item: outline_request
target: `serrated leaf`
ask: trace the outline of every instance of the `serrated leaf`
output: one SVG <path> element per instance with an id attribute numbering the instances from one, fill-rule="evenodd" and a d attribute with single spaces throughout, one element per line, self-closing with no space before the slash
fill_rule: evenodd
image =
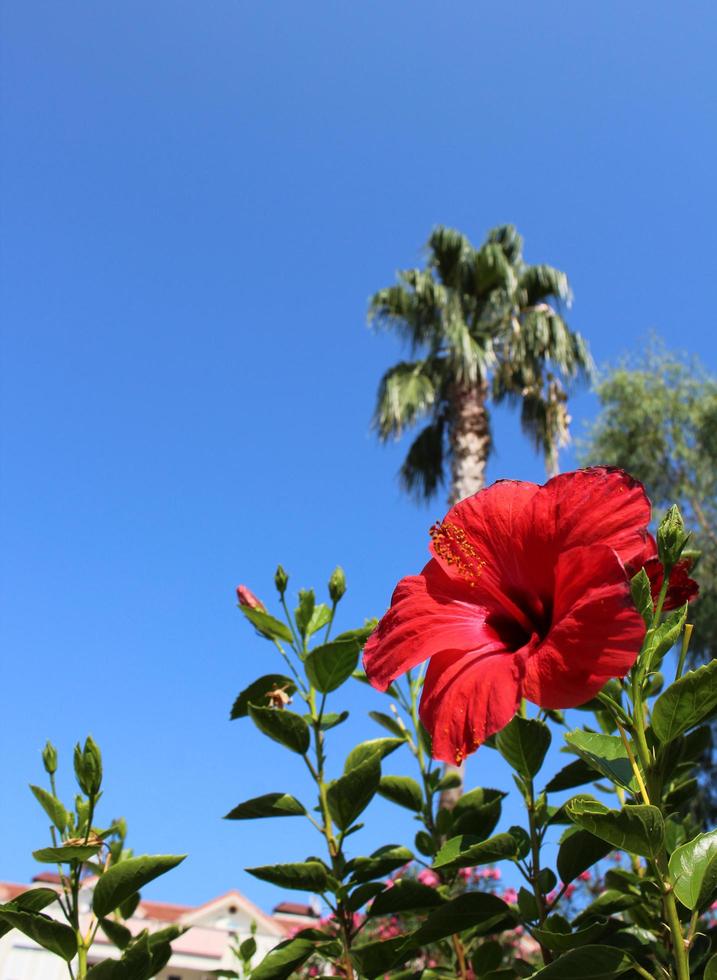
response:
<path id="1" fill-rule="evenodd" d="M 357 883 L 367 882 L 373 878 L 382 878 L 403 866 L 409 864 L 414 858 L 413 853 L 405 847 L 400 845 L 386 845 L 374 851 L 369 857 L 355 857 L 349 864 L 352 882 Z"/>
<path id="2" fill-rule="evenodd" d="M 15 928 L 36 942 L 41 946 L 69 963 L 75 956 L 77 952 L 77 939 L 74 931 L 68 926 L 38 911 L 29 911 L 20 907 L 16 902 L 10 902 L 0 906 L 0 921 L 11 928 Z"/>
<path id="3" fill-rule="evenodd" d="M 395 736 L 400 738 L 405 739 L 407 734 L 405 730 L 393 716 L 377 711 L 369 711 L 369 716 L 375 721 Z"/>
<path id="4" fill-rule="evenodd" d="M 652 731 L 662 743 L 670 742 L 708 718 L 717 706 L 717 659 L 685 674 L 658 697 L 652 709 Z"/>
<path id="5" fill-rule="evenodd" d="M 620 737 L 576 730 L 565 735 L 566 742 L 575 749 L 584 761 L 617 784 L 632 791 L 635 789 L 634 782 L 634 773 L 624 745 Z"/>
<path id="6" fill-rule="evenodd" d="M 22 893 L 7 905 L 22 911 L 33 912 L 38 912 L 45 908 L 57 900 L 57 894 L 54 890 L 46 888 L 34 888 Z M 10 924 L 0 921 L 0 938 L 7 933 L 13 928 Z"/>
<path id="7" fill-rule="evenodd" d="M 608 854 L 612 850 L 613 845 L 586 830 L 580 829 L 571 829 L 564 834 L 560 843 L 557 860 L 557 869 L 563 883 L 568 884 Z"/>
<path id="8" fill-rule="evenodd" d="M 269 793 L 243 802 L 229 812 L 224 819 L 239 820 L 284 816 L 293 816 L 304 815 L 306 811 L 303 805 L 291 795 L 284 793 Z"/>
<path id="9" fill-rule="evenodd" d="M 346 831 L 368 805 L 377 791 L 381 777 L 380 756 L 374 753 L 357 765 L 348 770 L 344 775 L 330 784 L 327 790 L 327 802 L 331 816 L 339 830 Z"/>
<path id="10" fill-rule="evenodd" d="M 581 827 L 617 848 L 653 858 L 658 855 L 664 844 L 664 824 L 661 812 L 657 807 L 642 804 L 636 805 L 627 804 L 620 810 L 611 810 L 598 801 L 584 798 L 580 800 L 573 799 L 566 804 L 566 809 L 570 818 Z"/>
<path id="11" fill-rule="evenodd" d="M 58 864 L 77 862 L 84 862 L 89 860 L 98 854 L 100 849 L 100 845 L 68 845 L 68 846 L 44 848 L 33 852 L 33 856 L 39 863 Z"/>
<path id="12" fill-rule="evenodd" d="M 470 929 L 476 929 L 478 934 L 509 928 L 516 923 L 516 915 L 504 901 L 491 893 L 475 891 L 463 894 L 434 910 L 418 928 L 406 937 L 405 947 L 409 949 L 438 941 L 446 937 Z"/>
<path id="13" fill-rule="evenodd" d="M 305 663 L 306 674 L 312 686 L 321 693 L 330 693 L 342 685 L 352 674 L 356 666 L 360 649 L 359 644 L 353 639 L 335 640 L 318 647 L 311 651 L 306 658 Z"/>
<path id="14" fill-rule="evenodd" d="M 260 707 L 269 707 L 267 693 L 276 690 L 282 690 L 290 697 L 296 692 L 297 686 L 294 680 L 281 674 L 268 674 L 257 679 L 238 695 L 232 707 L 230 715 L 231 720 L 248 716 L 249 703 Z"/>
<path id="15" fill-rule="evenodd" d="M 404 738 L 378 738 L 359 743 L 347 756 L 344 767 L 344 773 L 374 756 L 380 761 L 406 743 Z"/>
<path id="16" fill-rule="evenodd" d="M 511 722 L 496 735 L 496 746 L 499 752 L 514 770 L 525 778 L 532 779 L 540 770 L 551 741 L 550 730 L 545 723 L 536 719 L 526 719 L 517 714 Z"/>
<path id="17" fill-rule="evenodd" d="M 286 888 L 314 892 L 319 894 L 326 890 L 328 883 L 328 877 L 325 867 L 317 861 L 308 861 L 297 863 L 286 863 L 274 865 L 254 867 L 245 869 L 248 873 L 261 880 Z"/>
<path id="18" fill-rule="evenodd" d="M 654 610 L 650 580 L 643 567 L 637 574 L 632 577 L 630 585 L 633 600 L 645 623 L 649 627 L 652 620 Z"/>
<path id="19" fill-rule="evenodd" d="M 502 833 L 483 841 L 464 835 L 455 837 L 445 843 L 440 849 L 433 863 L 432 868 L 455 868 L 472 867 L 505 859 L 517 858 L 518 846 L 515 838 L 510 833 Z"/>
<path id="20" fill-rule="evenodd" d="M 240 610 L 244 615 L 257 629 L 265 638 L 278 639 L 290 644 L 294 641 L 291 631 L 287 625 L 269 614 L 258 609 L 248 606 L 240 605 Z"/>
<path id="21" fill-rule="evenodd" d="M 381 777 L 378 789 L 379 795 L 401 806 L 418 813 L 422 811 L 424 803 L 422 791 L 418 783 L 410 777 L 389 775 Z"/>
<path id="22" fill-rule="evenodd" d="M 30 788 L 33 794 L 49 817 L 53 824 L 62 835 L 68 824 L 68 814 L 63 804 L 53 795 L 41 787 L 31 784 Z"/>
<path id="23" fill-rule="evenodd" d="M 717 829 L 708 833 L 700 834 L 692 840 L 676 849 L 671 856 L 669 862 L 669 875 L 675 894 L 681 903 L 688 908 L 700 910 L 704 908 L 717 890 Z"/>
<path id="24" fill-rule="evenodd" d="M 406 878 L 398 881 L 391 887 L 384 890 L 375 898 L 368 913 L 370 917 L 414 911 L 423 910 L 441 905 L 446 901 L 434 888 L 412 879 Z"/>
<path id="25" fill-rule="evenodd" d="M 586 945 L 581 948 L 569 951 L 560 956 L 550 964 L 532 975 L 533 980 L 538 977 L 542 980 L 593 980 L 609 980 L 631 969 L 633 961 L 629 955 L 622 950 L 612 947 L 600 945 Z"/>
<path id="26" fill-rule="evenodd" d="M 310 744 L 310 729 L 302 717 L 290 711 L 273 708 L 256 707 L 250 704 L 248 709 L 249 715 L 261 732 L 280 744 L 297 753 L 303 755 L 308 751 Z"/>
<path id="27" fill-rule="evenodd" d="M 94 889 L 92 907 L 98 918 L 104 918 L 120 906 L 123 902 L 148 883 L 177 866 L 184 860 L 186 856 L 164 855 L 145 855 L 124 860 L 110 867 L 99 879 Z"/>
<path id="28" fill-rule="evenodd" d="M 578 758 L 567 765 L 556 774 L 545 786 L 545 791 L 549 793 L 563 791 L 593 782 L 600 778 L 600 773 L 582 758 Z"/>
<path id="29" fill-rule="evenodd" d="M 648 630 L 643 645 L 643 650 L 640 657 L 641 661 L 646 664 L 649 671 L 658 670 L 664 656 L 677 642 L 680 636 L 686 620 L 688 608 L 688 602 L 684 606 L 670 614 L 662 623 Z"/>

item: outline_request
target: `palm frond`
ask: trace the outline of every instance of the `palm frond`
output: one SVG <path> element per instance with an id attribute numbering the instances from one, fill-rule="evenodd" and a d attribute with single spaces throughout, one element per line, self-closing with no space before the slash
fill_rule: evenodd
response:
<path id="1" fill-rule="evenodd" d="M 428 342 L 435 333 L 440 323 L 441 309 L 445 302 L 445 291 L 441 285 L 435 282 L 429 273 L 422 270 L 413 269 L 401 271 L 398 275 L 400 282 L 379 291 L 372 296 L 369 302 L 368 322 L 383 328 L 394 329 L 415 349 L 422 344 Z"/>
<path id="2" fill-rule="evenodd" d="M 554 297 L 569 307 L 572 299 L 572 295 L 567 276 L 564 272 L 545 264 L 529 265 L 521 272 L 518 283 L 519 297 L 520 306 L 531 306 Z"/>
<path id="3" fill-rule="evenodd" d="M 401 435 L 404 428 L 411 426 L 432 408 L 436 399 L 435 383 L 431 375 L 431 368 L 436 366 L 426 361 L 400 362 L 389 369 L 382 378 L 379 387 L 373 425 L 382 441 Z"/>
<path id="4" fill-rule="evenodd" d="M 486 238 L 486 244 L 494 243 L 500 246 L 507 260 L 514 266 L 520 266 L 522 263 L 523 239 L 514 226 L 509 224 L 496 227 L 490 230 Z"/>
<path id="5" fill-rule="evenodd" d="M 429 238 L 427 244 L 429 267 L 437 272 L 443 284 L 454 289 L 461 289 L 464 266 L 474 250 L 466 237 L 455 229 L 439 226 L 434 229 Z"/>
<path id="6" fill-rule="evenodd" d="M 402 487 L 410 494 L 420 500 L 427 500 L 433 497 L 444 484 L 445 434 L 445 423 L 441 418 L 423 428 L 411 444 L 399 474 Z"/>
<path id="7" fill-rule="evenodd" d="M 465 271 L 463 285 L 465 292 L 477 299 L 484 300 L 496 289 L 504 290 L 509 295 L 515 287 L 515 274 L 512 266 L 499 245 L 494 243 L 488 243 L 473 251 L 465 265 Z"/>

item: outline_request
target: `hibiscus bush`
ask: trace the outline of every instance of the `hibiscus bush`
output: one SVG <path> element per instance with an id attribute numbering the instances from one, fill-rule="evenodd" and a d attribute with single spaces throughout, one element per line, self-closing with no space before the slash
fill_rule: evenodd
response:
<path id="1" fill-rule="evenodd" d="M 320 854 L 247 870 L 261 880 L 319 895 L 327 914 L 315 928 L 300 930 L 252 969 L 253 980 L 279 980 L 293 976 L 514 978 L 717 977 L 717 938 L 710 911 L 717 892 L 717 832 L 700 826 L 694 815 L 700 762 L 710 744 L 710 720 L 717 706 L 716 662 L 685 673 L 689 603 L 697 595 L 686 550 L 689 536 L 675 507 L 650 536 L 651 508 L 643 487 L 619 469 L 595 468 L 555 477 L 544 486 L 504 480 L 455 506 L 430 532 L 430 559 L 420 574 L 402 579 L 382 620 L 332 636 L 335 615 L 346 585 L 340 568 L 330 577 L 328 603 L 317 603 L 314 591 L 302 591 L 293 613 L 287 602 L 288 577 L 280 566 L 275 579 L 281 613 L 275 617 L 245 586 L 238 589 L 239 607 L 254 628 L 273 644 L 285 670 L 263 675 L 238 695 L 230 716 L 245 719 L 300 758 L 312 790 L 301 800 L 281 790 L 243 801 L 226 816 L 234 820 L 289 816 L 310 821 L 322 842 Z M 349 685 L 359 680 L 385 692 L 388 701 L 369 714 L 384 734 L 359 741 L 338 770 L 326 763 L 332 730 L 346 721 Z M 524 817 L 505 829 L 500 822 L 507 788 L 472 787 L 459 794 L 461 763 L 476 750 L 500 755 L 510 767 Z M 360 832 L 370 802 L 377 794 L 415 815 L 419 829 L 411 840 L 388 840 L 371 854 L 362 853 Z M 385 772 L 388 757 L 401 746 L 410 752 L 411 769 L 398 775 Z M 548 778 L 542 774 L 551 743 L 570 756 L 566 765 Z"/>

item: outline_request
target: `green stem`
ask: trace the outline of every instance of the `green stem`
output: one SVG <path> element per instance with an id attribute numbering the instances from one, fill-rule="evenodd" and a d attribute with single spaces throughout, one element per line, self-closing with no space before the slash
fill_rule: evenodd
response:
<path id="1" fill-rule="evenodd" d="M 535 817 L 535 802 L 533 781 L 531 778 L 528 783 L 528 806 L 529 830 L 531 846 L 531 867 L 530 879 L 539 915 L 539 922 L 542 928 L 547 916 L 547 911 L 544 898 L 539 880 L 540 870 L 540 838 Z M 552 956 L 549 950 L 540 943 L 541 953 L 546 965 L 552 962 Z"/>
<path id="2" fill-rule="evenodd" d="M 87 950 L 84 944 L 84 940 L 79 929 L 77 930 L 78 944 L 78 965 L 77 980 L 84 980 L 87 974 Z"/>

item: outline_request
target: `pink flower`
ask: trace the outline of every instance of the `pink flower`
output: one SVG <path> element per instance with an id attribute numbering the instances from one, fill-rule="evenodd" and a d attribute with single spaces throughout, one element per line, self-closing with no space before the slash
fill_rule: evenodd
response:
<path id="1" fill-rule="evenodd" d="M 501 896 L 503 900 L 509 904 L 516 904 L 518 900 L 518 893 L 513 887 L 507 887 L 503 892 Z"/>
<path id="2" fill-rule="evenodd" d="M 461 878 L 466 881 L 470 880 L 473 876 L 475 870 L 471 868 L 462 868 L 457 872 Z"/>
<path id="3" fill-rule="evenodd" d="M 430 869 L 423 869 L 417 876 L 417 881 L 424 885 L 431 887 L 437 887 L 441 882 L 440 876 Z M 461 869 L 462 872 L 467 869 Z"/>
<path id="4" fill-rule="evenodd" d="M 579 874 L 578 878 L 582 881 L 587 881 L 591 880 L 591 871 L 585 870 Z"/>

